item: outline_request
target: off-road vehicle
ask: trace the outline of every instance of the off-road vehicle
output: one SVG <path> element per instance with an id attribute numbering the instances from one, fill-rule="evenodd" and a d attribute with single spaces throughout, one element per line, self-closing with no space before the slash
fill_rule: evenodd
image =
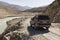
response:
<path id="1" fill-rule="evenodd" d="M 51 25 L 50 19 L 48 15 L 37 15 L 32 18 L 31 19 L 30 24 L 32 28 L 36 29 L 37 27 L 46 29 L 47 31 Z"/>

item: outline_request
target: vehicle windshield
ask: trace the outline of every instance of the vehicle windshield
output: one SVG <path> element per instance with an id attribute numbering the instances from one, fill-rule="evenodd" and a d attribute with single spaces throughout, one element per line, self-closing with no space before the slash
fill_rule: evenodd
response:
<path id="1" fill-rule="evenodd" d="M 38 19 L 43 20 L 49 20 L 49 16 L 41 15 L 35 17 Z"/>

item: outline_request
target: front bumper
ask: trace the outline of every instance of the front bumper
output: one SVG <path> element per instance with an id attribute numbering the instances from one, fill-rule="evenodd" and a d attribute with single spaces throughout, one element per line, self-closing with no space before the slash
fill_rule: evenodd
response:
<path id="1" fill-rule="evenodd" d="M 51 25 L 52 24 L 48 24 L 44 25 L 46 24 L 37 25 L 37 24 L 34 26 L 39 27 L 50 27 Z"/>

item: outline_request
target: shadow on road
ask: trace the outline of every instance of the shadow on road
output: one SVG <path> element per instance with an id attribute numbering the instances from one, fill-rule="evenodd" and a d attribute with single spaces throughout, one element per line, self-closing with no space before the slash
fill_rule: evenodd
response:
<path id="1" fill-rule="evenodd" d="M 42 28 L 42 29 L 37 28 L 36 30 L 29 26 L 28 28 L 27 28 L 30 36 L 41 34 L 47 33 L 51 31 L 47 30 L 46 30 Z"/>

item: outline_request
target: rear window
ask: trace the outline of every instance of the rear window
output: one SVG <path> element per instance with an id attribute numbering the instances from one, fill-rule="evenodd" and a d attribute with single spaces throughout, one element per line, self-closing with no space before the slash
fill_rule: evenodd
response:
<path id="1" fill-rule="evenodd" d="M 37 19 L 44 20 L 49 20 L 49 16 L 41 15 L 40 15 L 36 17 Z"/>

